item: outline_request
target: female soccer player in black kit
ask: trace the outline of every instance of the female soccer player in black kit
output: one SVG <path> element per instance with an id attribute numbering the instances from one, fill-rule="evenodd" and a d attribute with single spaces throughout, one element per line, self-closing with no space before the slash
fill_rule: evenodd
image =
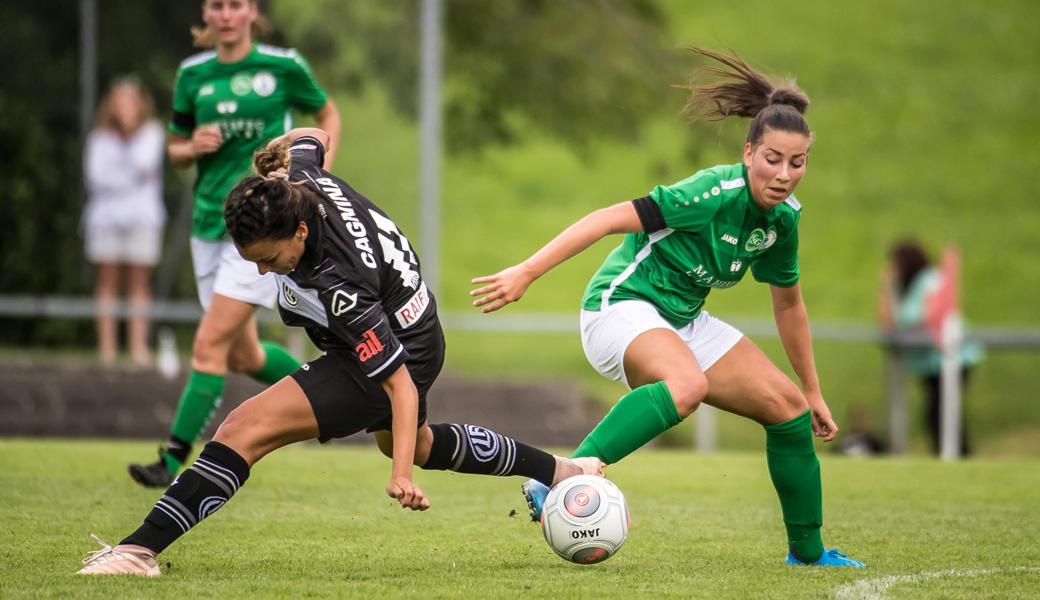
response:
<path id="1" fill-rule="evenodd" d="M 225 209 L 226 226 L 242 257 L 257 264 L 260 273 L 275 272 L 279 285 L 279 310 L 286 324 L 302 326 L 324 354 L 232 411 L 192 466 L 180 474 L 136 531 L 114 548 L 106 544 L 86 559 L 81 574 L 112 574 L 161 575 L 154 557 L 197 523 L 217 510 L 247 481 L 251 466 L 271 451 L 294 442 L 316 438 L 323 441 L 365 430 L 374 433 L 379 449 L 393 461 L 386 493 L 408 509 L 425 511 L 431 503 L 412 479 L 412 467 L 491 475 L 516 475 L 533 478 L 551 486 L 566 477 L 583 473 L 602 474 L 598 458 L 561 459 L 476 425 L 426 423 L 426 395 L 442 367 L 445 345 L 433 297 L 422 280 L 419 262 L 407 239 L 375 204 L 321 167 L 329 136 L 319 129 L 296 129 L 273 141 L 253 159 L 257 175 L 241 181 L 230 194 Z"/>

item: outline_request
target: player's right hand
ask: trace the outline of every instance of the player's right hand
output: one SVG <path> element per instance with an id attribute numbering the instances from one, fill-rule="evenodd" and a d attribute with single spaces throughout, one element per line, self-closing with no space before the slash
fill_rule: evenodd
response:
<path id="1" fill-rule="evenodd" d="M 413 510 L 423 511 L 430 507 L 430 503 L 424 492 L 413 482 L 408 478 L 399 476 L 391 479 L 386 488 L 386 493 L 391 497 L 397 499 L 403 508 L 409 508 Z"/>
<path id="2" fill-rule="evenodd" d="M 209 124 L 197 127 L 193 132 L 191 137 L 192 147 L 192 152 L 197 156 L 207 155 L 217 151 L 223 142 L 220 126 L 213 124 Z"/>

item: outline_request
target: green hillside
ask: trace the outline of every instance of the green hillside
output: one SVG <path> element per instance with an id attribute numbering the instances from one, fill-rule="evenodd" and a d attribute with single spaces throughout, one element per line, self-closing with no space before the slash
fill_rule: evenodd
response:
<path id="1" fill-rule="evenodd" d="M 829 1 L 713 3 L 674 0 L 662 3 L 671 19 L 666 46 L 688 42 L 734 50 L 765 72 L 794 75 L 814 101 L 808 114 L 816 135 L 809 172 L 798 193 L 804 207 L 801 231 L 802 286 L 813 320 L 872 322 L 878 274 L 887 246 L 898 237 L 921 237 L 936 255 L 943 244 L 954 243 L 963 249 L 965 310 L 970 324 L 1040 326 L 1034 295 L 1040 288 L 1040 213 L 1030 192 L 1032 175 L 1040 170 L 1040 115 L 1034 106 L 1040 91 L 1040 18 L 1033 2 L 952 3 L 939 1 L 850 3 Z M 518 262 L 570 222 L 596 207 L 644 195 L 654 184 L 674 182 L 707 165 L 738 161 L 747 122 L 691 126 L 678 119 L 682 90 L 661 89 L 661 101 L 670 116 L 652 120 L 638 141 L 601 141 L 586 156 L 534 134 L 521 145 L 444 158 L 441 307 L 449 311 L 468 311 L 469 279 Z M 382 205 L 417 239 L 417 131 L 393 112 L 379 90 L 371 86 L 360 99 L 336 94 L 344 116 L 344 146 L 338 157 L 338 172 Z M 607 401 L 621 390 L 603 382 L 585 365 L 576 336 L 507 336 L 449 333 L 449 367 L 477 376 L 581 378 L 591 392 Z M 985 436 L 1013 434 L 1028 441 L 999 443 L 1040 449 L 1040 412 L 1020 392 L 1032 388 L 1029 373 L 1036 355 L 991 353 L 969 390 L 969 412 Z M 874 347 L 828 344 L 820 361 L 825 390 L 838 416 L 852 404 L 867 405 L 883 428 L 882 354 Z M 575 313 L 585 282 L 617 240 L 608 240 L 550 273 L 511 312 Z M 768 290 L 748 279 L 743 285 L 711 295 L 708 309 L 722 318 L 770 318 Z M 779 363 L 786 364 L 781 352 L 766 344 Z"/>

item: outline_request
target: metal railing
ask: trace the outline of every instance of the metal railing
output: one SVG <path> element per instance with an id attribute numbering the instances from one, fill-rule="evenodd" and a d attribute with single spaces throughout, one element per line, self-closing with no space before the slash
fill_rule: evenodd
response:
<path id="1" fill-rule="evenodd" d="M 878 344 L 885 349 L 886 359 L 885 367 L 889 420 L 890 450 L 898 455 L 906 450 L 909 434 L 906 380 L 901 358 L 906 350 L 934 347 L 926 332 L 885 333 L 874 325 L 860 323 L 819 321 L 812 324 L 813 339 L 819 341 Z M 556 313 L 510 313 L 490 315 L 448 312 L 440 314 L 445 329 L 466 332 L 515 333 L 574 333 L 578 331 L 578 315 L 564 315 Z M 93 319 L 97 311 L 97 303 L 90 297 L 56 296 L 0 295 L 0 317 L 23 318 Z M 981 327 L 972 329 L 968 340 L 982 343 L 986 348 L 994 350 L 1040 351 L 1040 329 L 1016 327 Z M 157 300 L 150 306 L 150 317 L 157 323 L 196 323 L 203 314 L 197 302 L 186 300 Z M 697 450 L 709 452 L 717 448 L 716 415 L 713 408 L 704 406 L 696 412 Z M 730 323 L 752 338 L 776 338 L 775 324 L 769 319 L 738 319 L 730 319 Z M 263 322 L 280 322 L 274 311 L 260 310 L 257 318 Z M 129 305 L 123 302 L 116 304 L 114 315 L 121 317 L 131 314 Z M 301 340 L 292 345 L 303 345 Z"/>

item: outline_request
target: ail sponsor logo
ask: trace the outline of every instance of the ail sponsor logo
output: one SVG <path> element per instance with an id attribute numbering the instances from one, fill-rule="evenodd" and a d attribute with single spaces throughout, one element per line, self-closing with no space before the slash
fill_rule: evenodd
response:
<path id="1" fill-rule="evenodd" d="M 426 311 L 430 303 L 430 298 L 425 283 L 421 283 L 418 291 L 398 310 L 394 314 L 400 327 L 406 329 L 410 327 L 420 319 Z"/>
<path id="2" fill-rule="evenodd" d="M 355 349 L 361 362 L 366 362 L 383 351 L 384 347 L 375 334 L 373 328 L 363 334 L 362 342 L 357 345 Z"/>

